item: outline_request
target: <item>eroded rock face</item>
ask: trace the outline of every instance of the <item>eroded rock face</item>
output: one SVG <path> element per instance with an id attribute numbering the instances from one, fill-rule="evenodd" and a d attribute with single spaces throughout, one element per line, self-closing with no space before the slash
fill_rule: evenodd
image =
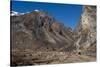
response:
<path id="1" fill-rule="evenodd" d="M 77 36 L 76 34 L 76 40 L 75 44 L 76 44 L 78 50 L 83 50 L 96 51 L 96 6 L 84 6 L 82 16 L 81 14 L 81 18 L 78 26 L 76 29 Z"/>

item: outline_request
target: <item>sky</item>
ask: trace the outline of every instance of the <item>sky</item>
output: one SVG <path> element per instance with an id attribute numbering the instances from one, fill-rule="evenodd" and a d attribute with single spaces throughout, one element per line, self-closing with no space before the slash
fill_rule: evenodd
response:
<path id="1" fill-rule="evenodd" d="M 72 28 L 73 31 L 79 22 L 80 17 L 82 12 L 82 7 L 84 6 L 80 5 L 70 4 L 65 4 L 51 3 L 36 2 L 30 2 L 26 1 L 28 2 L 24 1 L 13 1 L 15 0 L 11 1 L 11 7 L 10 7 L 12 11 L 15 11 L 23 13 L 30 12 L 31 12 L 37 9 L 37 10 L 44 11 L 48 12 L 50 16 L 52 16 L 58 21 L 61 23 L 65 24 L 64 25 Z"/>

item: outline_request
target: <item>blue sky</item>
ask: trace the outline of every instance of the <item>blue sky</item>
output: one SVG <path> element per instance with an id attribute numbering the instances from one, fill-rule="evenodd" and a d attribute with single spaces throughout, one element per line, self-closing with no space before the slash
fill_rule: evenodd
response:
<path id="1" fill-rule="evenodd" d="M 74 29 L 79 21 L 81 13 L 82 13 L 82 5 L 67 4 L 63 4 L 53 3 L 48 3 L 36 2 L 32 2 L 18 1 L 12 1 L 11 6 L 12 4 L 11 9 L 11 10 L 19 12 L 30 12 L 35 10 L 36 9 L 44 11 L 47 11 L 49 14 L 50 15 L 54 17 L 54 18 L 62 23 L 66 26 L 68 26 L 72 28 L 73 29 Z"/>

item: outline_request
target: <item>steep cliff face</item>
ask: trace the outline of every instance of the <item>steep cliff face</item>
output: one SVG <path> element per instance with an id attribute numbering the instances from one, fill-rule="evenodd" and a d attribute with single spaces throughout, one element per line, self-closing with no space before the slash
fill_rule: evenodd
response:
<path id="1" fill-rule="evenodd" d="M 56 50 L 62 51 L 62 50 L 64 51 L 73 50 L 75 47 L 72 46 L 74 42 L 72 41 L 74 41 L 73 34 L 70 29 L 66 27 L 62 24 L 57 21 L 52 17 L 47 14 L 46 12 L 38 11 L 33 11 L 33 12 L 21 15 L 15 16 L 11 16 L 11 26 L 12 32 L 11 30 L 12 34 L 12 48 L 17 49 L 31 49 L 37 51 L 35 50 L 39 51 L 37 50 L 41 51 L 39 50 L 44 51 L 54 51 L 52 50 L 58 51 Z M 72 47 L 69 49 L 67 48 Z"/>
<path id="2" fill-rule="evenodd" d="M 76 29 L 76 34 L 77 34 L 75 39 L 76 39 L 75 43 L 78 51 L 81 50 L 85 51 L 84 50 L 91 52 L 95 52 L 96 54 L 96 6 L 84 6 L 83 9 L 83 13 L 82 13 L 78 27 Z"/>

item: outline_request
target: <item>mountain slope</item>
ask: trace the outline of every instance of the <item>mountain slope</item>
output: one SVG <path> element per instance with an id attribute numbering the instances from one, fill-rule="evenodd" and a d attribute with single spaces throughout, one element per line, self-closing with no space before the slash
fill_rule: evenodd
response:
<path id="1" fill-rule="evenodd" d="M 59 23 L 54 18 L 50 16 L 45 12 L 39 11 L 33 11 L 33 12 L 26 14 L 18 16 L 11 16 L 12 32 L 12 47 L 20 49 L 27 49 L 40 50 L 47 51 L 51 50 L 49 51 L 57 50 L 64 47 L 64 50 L 65 48 L 67 51 L 67 48 L 73 45 L 74 37 L 73 39 L 73 34 L 69 28 L 65 27 L 64 26 L 63 24 Z M 67 46 L 65 47 L 63 46 Z M 73 50 L 72 48 L 71 50 Z"/>

